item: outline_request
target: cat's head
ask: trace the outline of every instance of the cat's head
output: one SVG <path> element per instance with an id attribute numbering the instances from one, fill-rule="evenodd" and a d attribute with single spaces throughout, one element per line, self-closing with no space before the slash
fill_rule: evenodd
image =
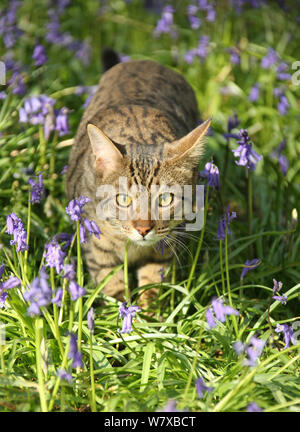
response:
<path id="1" fill-rule="evenodd" d="M 98 219 L 107 221 L 118 233 L 141 246 L 151 246 L 170 235 L 175 228 L 185 220 L 185 210 L 183 202 L 189 200 L 186 196 L 188 192 L 193 190 L 198 178 L 197 168 L 200 156 L 203 152 L 203 141 L 211 122 L 210 118 L 181 139 L 159 145 L 130 145 L 123 146 L 112 141 L 97 127 L 91 124 L 88 125 L 88 133 L 94 158 L 97 180 L 97 193 L 98 203 L 96 210 Z M 190 184 L 190 189 L 183 187 Z M 192 207 L 192 199 L 189 203 Z"/>

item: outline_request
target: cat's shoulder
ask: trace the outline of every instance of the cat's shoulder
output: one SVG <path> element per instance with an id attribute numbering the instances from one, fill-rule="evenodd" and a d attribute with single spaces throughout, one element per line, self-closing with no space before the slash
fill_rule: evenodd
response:
<path id="1" fill-rule="evenodd" d="M 174 79 L 182 81 L 185 81 L 184 77 L 181 74 L 170 67 L 162 65 L 158 62 L 152 60 L 146 59 L 142 59 L 138 60 L 132 60 L 118 63 L 104 73 L 103 77 L 108 78 L 108 79 L 114 75 L 125 76 L 129 78 L 139 78 L 147 79 L 147 77 L 156 76 L 165 77 L 169 79 Z"/>

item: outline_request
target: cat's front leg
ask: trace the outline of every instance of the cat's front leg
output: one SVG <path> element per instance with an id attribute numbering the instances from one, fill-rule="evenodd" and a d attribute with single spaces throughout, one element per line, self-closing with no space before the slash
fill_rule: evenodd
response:
<path id="1" fill-rule="evenodd" d="M 89 272 L 95 283 L 99 284 L 115 267 L 121 263 L 113 248 L 109 249 L 109 244 L 104 241 L 102 237 L 102 242 L 93 237 L 89 244 L 84 246 L 85 257 Z M 102 293 L 115 298 L 120 301 L 124 301 L 125 297 L 124 286 L 124 273 L 122 269 L 115 274 L 103 288 Z"/>
<path id="2" fill-rule="evenodd" d="M 125 301 L 124 280 L 124 273 L 122 269 L 116 273 L 103 288 L 102 293 L 108 296 L 115 298 L 120 301 Z M 114 270 L 115 266 L 114 267 L 102 268 L 95 274 L 94 279 L 97 284 L 103 281 L 104 278 L 113 270 Z"/>
<path id="3" fill-rule="evenodd" d="M 160 284 L 164 279 L 165 281 L 164 275 L 169 266 L 169 260 L 166 262 L 152 263 L 148 263 L 140 267 L 137 272 L 138 282 L 138 286 L 142 287 L 149 284 Z M 147 308 L 151 305 L 155 306 L 157 299 L 159 287 L 151 287 L 143 292 L 140 297 L 139 304 L 142 308 Z"/>

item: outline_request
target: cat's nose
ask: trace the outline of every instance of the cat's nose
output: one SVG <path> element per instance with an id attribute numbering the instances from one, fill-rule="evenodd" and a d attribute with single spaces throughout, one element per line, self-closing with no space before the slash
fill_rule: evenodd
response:
<path id="1" fill-rule="evenodd" d="M 143 236 L 143 237 L 146 236 L 151 229 L 153 227 L 149 226 L 137 226 L 136 229 L 139 233 L 139 234 Z"/>
<path id="2" fill-rule="evenodd" d="M 134 222 L 134 226 L 138 233 L 144 237 L 150 232 L 153 227 L 153 223 L 151 221 L 147 220 L 138 220 Z"/>

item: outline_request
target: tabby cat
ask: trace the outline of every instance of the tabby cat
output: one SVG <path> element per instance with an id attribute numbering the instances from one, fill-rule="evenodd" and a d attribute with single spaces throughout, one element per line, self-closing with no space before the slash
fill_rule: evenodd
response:
<path id="1" fill-rule="evenodd" d="M 115 64 L 102 75 L 98 88 L 86 110 L 80 123 L 70 155 L 67 176 L 67 192 L 69 200 L 82 196 L 88 196 L 92 201 L 85 206 L 87 218 L 96 221 L 101 231 L 100 239 L 91 236 L 88 243 L 84 245 L 85 256 L 89 271 L 94 281 L 98 283 L 117 265 L 123 262 L 126 242 L 130 238 L 128 254 L 128 267 L 137 269 L 138 286 L 160 282 L 163 269 L 167 268 L 173 255 L 172 248 L 172 232 L 178 224 L 179 220 L 172 220 L 174 198 L 173 194 L 159 194 L 159 207 L 169 207 L 171 220 L 151 219 L 150 213 L 142 219 L 135 218 L 124 220 L 113 219 L 99 220 L 96 210 L 97 206 L 96 193 L 99 186 L 106 184 L 114 186 L 116 191 L 113 200 L 117 208 L 131 208 L 135 199 L 119 190 L 119 177 L 127 178 L 128 190 L 133 185 L 143 185 L 150 193 L 151 185 L 191 185 L 197 182 L 197 167 L 203 147 L 203 138 L 210 124 L 209 120 L 197 127 L 199 117 L 195 95 L 190 85 L 176 72 L 153 61 L 142 60 Z M 120 300 L 124 300 L 124 288 L 123 271 L 119 271 L 104 288 L 104 293 Z M 155 292 L 154 288 L 143 293 L 141 301 L 150 303 Z M 162 244 L 161 239 L 165 239 L 164 252 L 157 246 Z"/>

